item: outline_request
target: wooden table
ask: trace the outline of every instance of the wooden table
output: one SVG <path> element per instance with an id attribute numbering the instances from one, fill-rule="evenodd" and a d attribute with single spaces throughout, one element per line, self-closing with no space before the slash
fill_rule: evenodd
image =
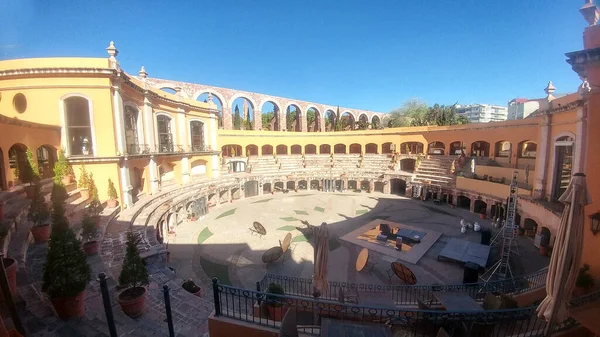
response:
<path id="1" fill-rule="evenodd" d="M 321 318 L 321 336 L 336 337 L 392 337 L 391 329 L 388 328 L 382 324 L 364 323 L 359 323 L 337 320 L 326 318 Z"/>
<path id="2" fill-rule="evenodd" d="M 278 260 L 283 254 L 283 251 L 281 247 L 277 246 L 278 247 L 273 247 L 269 249 L 263 254 L 262 259 L 263 263 L 269 264 L 274 262 Z"/>
<path id="3" fill-rule="evenodd" d="M 587 304 L 580 307 L 574 308 L 569 310 L 569 315 L 583 326 L 593 333 L 597 336 L 600 336 L 600 299 L 595 301 Z"/>
<path id="4" fill-rule="evenodd" d="M 363 270 L 367 263 L 369 255 L 368 250 L 367 248 L 363 248 L 359 254 L 356 261 L 356 271 L 359 272 Z"/>
<path id="5" fill-rule="evenodd" d="M 466 293 L 462 292 L 433 292 L 434 296 L 439 300 L 447 311 L 466 312 L 480 312 L 485 310 L 477 302 Z"/>

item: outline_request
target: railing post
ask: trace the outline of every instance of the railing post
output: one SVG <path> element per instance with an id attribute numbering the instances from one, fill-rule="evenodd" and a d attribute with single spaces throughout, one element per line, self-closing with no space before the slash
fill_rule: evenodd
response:
<path id="1" fill-rule="evenodd" d="M 221 314 L 221 306 L 219 296 L 218 284 L 218 280 L 215 276 L 212 280 L 213 287 L 213 291 L 215 310 L 215 316 L 220 316 Z"/>
<path id="2" fill-rule="evenodd" d="M 112 307 L 110 302 L 110 298 L 108 290 L 106 278 L 106 274 L 103 272 L 98 275 L 100 285 L 104 308 L 110 335 L 112 337 L 116 337 L 118 336 L 114 319 L 112 311 Z"/>
<path id="3" fill-rule="evenodd" d="M 261 288 L 260 281 L 257 281 L 256 284 L 256 289 L 257 293 L 260 293 L 261 292 Z M 260 307 L 262 300 L 261 302 L 261 298 L 259 294 L 257 294 L 257 302 Z"/>
<path id="4" fill-rule="evenodd" d="M 163 285 L 163 290 L 165 302 L 165 308 L 167 316 L 167 320 L 169 332 L 169 336 L 171 337 L 175 337 L 171 308 L 169 292 L 169 287 L 167 284 Z"/>

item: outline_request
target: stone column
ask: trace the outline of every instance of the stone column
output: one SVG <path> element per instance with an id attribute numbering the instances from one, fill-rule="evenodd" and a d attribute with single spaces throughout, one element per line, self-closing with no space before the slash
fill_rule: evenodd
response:
<path id="1" fill-rule="evenodd" d="M 128 161 L 125 157 L 119 164 L 119 170 L 121 186 L 123 205 L 130 209 L 133 205 L 133 194 L 132 196 L 133 187 L 131 184 L 130 177 Z"/>
<path id="2" fill-rule="evenodd" d="M 245 185 L 244 183 L 240 183 L 239 188 L 239 192 L 240 198 L 238 199 L 242 200 L 240 199 L 245 199 Z"/>
<path id="3" fill-rule="evenodd" d="M 391 192 L 391 188 L 389 179 L 387 180 L 385 180 L 384 183 L 383 189 L 383 193 L 390 194 Z"/>
<path id="4" fill-rule="evenodd" d="M 182 184 L 186 184 L 190 182 L 191 178 L 190 177 L 190 168 L 189 157 L 186 155 L 184 155 L 181 160 L 181 164 L 182 170 L 181 169 L 182 175 Z"/>
<path id="5" fill-rule="evenodd" d="M 120 79 L 114 77 L 112 88 L 113 116 L 115 124 L 115 133 L 117 149 L 118 154 L 121 155 L 128 153 L 128 149 L 126 149 L 126 142 L 124 122 L 124 111 L 123 100 L 121 94 L 120 83 Z M 95 150 L 97 151 L 97 144 L 93 144 Z M 98 153 L 93 153 L 96 155 Z"/>
<path id="6" fill-rule="evenodd" d="M 300 121 L 301 125 L 300 123 L 301 132 L 306 132 L 308 131 L 307 118 L 308 109 L 304 109 L 306 110 L 301 112 Z"/>
<path id="7" fill-rule="evenodd" d="M 233 129 L 233 119 L 232 115 L 231 108 L 227 106 L 223 106 L 222 108 L 222 112 L 223 128 L 227 130 L 229 130 Z M 224 104 L 227 102 L 221 102 Z"/>
<path id="8" fill-rule="evenodd" d="M 217 139 L 218 121 L 218 117 L 212 115 L 209 122 L 209 130 L 207 130 L 208 134 L 208 145 L 211 147 L 212 151 L 218 151 L 219 149 Z M 211 178 L 218 178 L 220 175 L 220 165 L 219 158 L 218 154 L 212 154 L 211 157 L 211 161 L 210 164 L 212 169 Z"/>
<path id="9" fill-rule="evenodd" d="M 469 208 L 470 212 L 474 213 L 472 212 L 474 212 L 475 201 L 478 199 L 475 199 L 471 198 L 470 206 L 470 210 Z"/>
<path id="10" fill-rule="evenodd" d="M 262 113 L 257 107 L 253 107 L 253 130 L 262 130 Z"/>
<path id="11" fill-rule="evenodd" d="M 491 210 L 494 203 L 494 200 L 486 200 L 486 216 L 489 218 L 491 218 Z"/>
<path id="12" fill-rule="evenodd" d="M 280 110 L 278 116 L 279 116 L 278 120 L 279 128 L 280 131 L 284 130 L 284 129 L 288 131 L 287 129 L 286 116 L 286 111 L 284 110 Z"/>
<path id="13" fill-rule="evenodd" d="M 546 113 L 542 117 L 540 144 L 539 143 L 536 164 L 536 174 L 534 194 L 534 198 L 542 198 L 545 196 L 546 170 L 548 158 L 550 132 L 550 115 Z"/>
<path id="14" fill-rule="evenodd" d="M 157 142 L 155 134 L 155 120 L 152 105 L 147 95 L 145 95 L 144 100 L 143 115 L 144 113 L 144 121 L 145 141 L 151 153 L 156 152 L 156 148 Z"/>
<path id="15" fill-rule="evenodd" d="M 151 194 L 155 194 L 159 192 L 159 182 L 158 171 L 158 167 L 155 156 L 151 156 L 150 158 L 149 167 L 149 171 L 151 187 Z"/>
<path id="16" fill-rule="evenodd" d="M 581 172 L 584 172 L 585 164 L 586 143 L 587 119 L 587 105 L 577 108 L 577 130 L 575 140 L 575 149 L 573 167 L 573 174 Z"/>

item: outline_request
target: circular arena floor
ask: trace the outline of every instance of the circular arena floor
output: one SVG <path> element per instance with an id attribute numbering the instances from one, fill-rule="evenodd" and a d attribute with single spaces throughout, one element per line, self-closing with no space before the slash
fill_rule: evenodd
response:
<path id="1" fill-rule="evenodd" d="M 356 272 L 355 267 L 356 258 L 362 247 L 341 239 L 345 235 L 376 219 L 382 219 L 441 233 L 442 235 L 416 264 L 402 262 L 412 269 L 417 278 L 419 284 L 458 284 L 462 282 L 463 269 L 460 264 L 437 261 L 437 256 L 450 238 L 454 237 L 480 243 L 480 234 L 470 230 L 465 234 L 460 234 L 460 219 L 478 223 L 484 228 L 491 228 L 490 220 L 481 220 L 477 215 L 462 209 L 452 209 L 447 205 L 436 206 L 431 202 L 425 202 L 379 193 L 327 193 L 312 191 L 303 191 L 260 196 L 241 200 L 215 208 L 203 219 L 183 223 L 169 239 L 168 248 L 171 253 L 171 265 L 182 279 L 190 277 L 206 281 L 215 275 L 223 283 L 253 289 L 266 273 L 308 278 L 312 278 L 314 249 L 311 241 L 304 236 L 304 221 L 316 226 L 328 222 L 330 237 L 329 268 L 328 280 L 358 283 L 403 285 L 399 278 L 393 277 L 390 282 L 386 273 L 390 265 L 390 258 L 372 250 L 370 261 L 377 262 L 371 271 Z M 520 256 L 513 259 L 515 276 L 537 271 L 548 264 L 549 258 L 540 256 L 531 239 L 519 237 Z M 264 252 L 270 248 L 279 245 L 287 233 L 291 233 L 293 249 L 286 259 L 267 265 L 261 259 Z M 249 229 L 254 221 L 260 222 L 268 232 L 264 237 L 252 235 Z M 499 255 L 499 246 L 492 249 L 490 261 L 495 261 Z"/>

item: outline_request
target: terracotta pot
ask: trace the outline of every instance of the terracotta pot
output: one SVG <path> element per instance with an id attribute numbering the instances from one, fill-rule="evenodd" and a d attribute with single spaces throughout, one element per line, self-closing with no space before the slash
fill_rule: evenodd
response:
<path id="1" fill-rule="evenodd" d="M 24 191 L 28 199 L 33 199 L 35 196 L 35 186 L 30 185 L 26 185 L 25 187 L 24 185 Z"/>
<path id="2" fill-rule="evenodd" d="M 277 306 L 267 305 L 268 310 L 270 319 L 276 321 L 281 321 L 288 309 L 288 307 L 286 306 Z"/>
<path id="3" fill-rule="evenodd" d="M 9 286 L 10 291 L 12 295 L 13 299 L 15 299 L 17 295 L 16 275 L 18 267 L 16 260 L 9 258 L 4 258 L 3 261 L 6 272 L 7 279 Z M 5 303 L 4 297 L 2 291 L 0 291 L 0 304 Z"/>
<path id="4" fill-rule="evenodd" d="M 486 219 L 486 214 L 480 214 L 480 219 Z"/>
<path id="5" fill-rule="evenodd" d="M 453 204 L 448 205 L 451 207 L 449 208 L 453 208 L 456 206 Z"/>
<path id="6" fill-rule="evenodd" d="M 87 256 L 89 256 L 97 254 L 99 250 L 100 244 L 100 242 L 95 240 L 91 240 L 93 241 L 89 241 L 83 244 L 83 248 Z"/>
<path id="7" fill-rule="evenodd" d="M 544 256 L 548 256 L 548 247 L 544 246 L 545 245 L 540 245 L 539 249 L 540 255 Z"/>
<path id="8" fill-rule="evenodd" d="M 31 228 L 31 232 L 34 238 L 36 243 L 43 243 L 48 241 L 50 236 L 51 228 L 50 224 L 46 224 L 42 226 L 34 226 Z"/>
<path id="9" fill-rule="evenodd" d="M 66 186 L 70 185 L 72 180 L 71 181 L 71 176 L 65 176 L 62 178 L 62 182 L 64 186 Z"/>
<path id="10" fill-rule="evenodd" d="M 107 207 L 112 208 L 113 208 L 117 207 L 118 203 L 119 202 L 115 199 L 110 199 L 108 200 L 107 201 Z"/>
<path id="11" fill-rule="evenodd" d="M 61 298 L 51 298 L 52 304 L 56 312 L 58 317 L 63 320 L 67 320 L 73 318 L 82 317 L 84 313 L 84 302 L 85 290 L 73 297 Z"/>
<path id="12" fill-rule="evenodd" d="M 133 288 L 129 288 L 120 293 L 118 297 L 118 301 L 124 313 L 128 316 L 133 318 L 141 315 L 145 306 L 146 296 L 147 292 L 146 288 L 142 287 L 137 287 Z"/>
<path id="13" fill-rule="evenodd" d="M 88 189 L 80 189 L 80 193 L 81 197 L 85 199 L 86 200 L 90 198 L 90 193 Z"/>
<path id="14" fill-rule="evenodd" d="M 101 224 L 102 217 L 99 215 L 94 215 L 96 216 L 91 216 L 90 218 L 95 224 L 97 228 L 99 228 Z"/>

